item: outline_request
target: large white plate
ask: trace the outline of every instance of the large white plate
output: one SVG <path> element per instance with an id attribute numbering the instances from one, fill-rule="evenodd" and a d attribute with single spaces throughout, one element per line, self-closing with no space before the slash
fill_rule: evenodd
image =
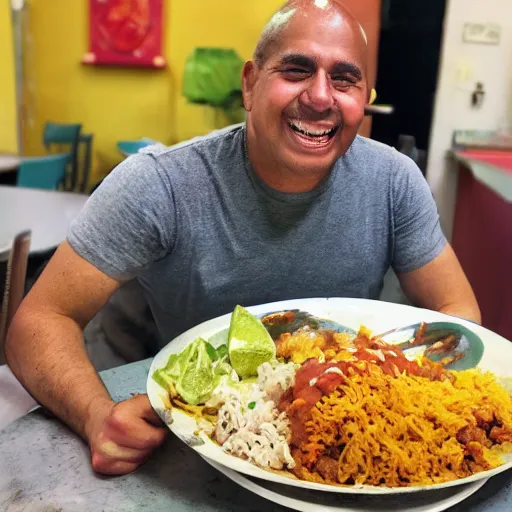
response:
<path id="1" fill-rule="evenodd" d="M 387 496 L 385 500 L 378 496 L 349 496 L 308 490 L 289 486 L 285 486 L 261 480 L 254 481 L 234 471 L 203 457 L 206 462 L 237 484 L 262 497 L 280 505 L 302 512 L 396 512 L 400 510 L 407 510 L 407 512 L 441 512 L 461 502 L 479 490 L 487 481 L 486 479 L 453 488 L 422 492 L 407 496 L 401 495 Z"/>
<path id="2" fill-rule="evenodd" d="M 151 378 L 154 371 L 165 366 L 170 355 L 180 351 L 198 337 L 209 338 L 229 326 L 231 314 L 227 314 L 201 324 L 180 335 L 160 351 L 152 362 L 147 381 L 147 392 L 152 406 L 173 432 L 184 442 L 203 456 L 225 467 L 253 477 L 291 486 L 336 493 L 361 494 L 396 494 L 411 493 L 426 490 L 437 490 L 486 479 L 512 467 L 512 458 L 505 464 L 492 470 L 478 473 L 466 478 L 435 485 L 394 488 L 370 486 L 335 486 L 303 481 L 277 473 L 264 470 L 246 461 L 228 454 L 201 432 L 196 436 L 197 425 L 195 420 L 181 411 L 174 409 L 170 412 L 165 410 L 166 392 Z M 504 377 L 512 377 L 512 344 L 498 335 L 476 324 L 439 313 L 403 305 L 360 299 L 332 298 L 316 298 L 293 300 L 261 305 L 247 308 L 254 314 L 259 315 L 289 309 L 300 309 L 319 317 L 336 321 L 357 331 L 362 324 L 376 333 L 420 322 L 449 321 L 457 322 L 471 330 L 481 338 L 484 344 L 484 354 L 478 366 Z"/>

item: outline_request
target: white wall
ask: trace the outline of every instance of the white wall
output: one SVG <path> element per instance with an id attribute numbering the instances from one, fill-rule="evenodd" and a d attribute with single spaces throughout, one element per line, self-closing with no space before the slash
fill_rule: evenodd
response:
<path id="1" fill-rule="evenodd" d="M 456 189 L 456 173 L 446 158 L 446 154 L 451 145 L 452 132 L 456 129 L 499 129 L 506 122 L 507 114 L 511 112 L 512 98 L 512 0 L 448 0 L 444 28 L 444 36 L 434 114 L 431 133 L 427 178 L 437 202 L 443 228 L 447 236 L 451 238 Z M 468 22 L 486 22 L 499 24 L 502 28 L 500 45 L 496 46 L 463 43 L 463 25 Z M 470 105 L 471 94 L 477 81 L 483 82 L 486 94 L 483 106 L 479 109 L 473 109 Z"/>

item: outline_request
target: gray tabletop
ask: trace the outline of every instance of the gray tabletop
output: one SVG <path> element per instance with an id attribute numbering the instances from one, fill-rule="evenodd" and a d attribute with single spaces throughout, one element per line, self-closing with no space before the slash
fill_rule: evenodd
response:
<path id="1" fill-rule="evenodd" d="M 19 166 L 21 162 L 21 158 L 19 156 L 11 154 L 0 154 L 0 173 L 7 172 L 11 172 L 16 170 Z"/>
<path id="2" fill-rule="evenodd" d="M 65 426 L 55 419 L 47 418 L 39 408 L 0 432 L 0 510 L 10 512 L 107 512 L 149 510 L 153 511 L 204 512 L 235 511 L 252 512 L 263 510 L 267 512 L 284 512 L 288 510 L 263 499 L 240 487 L 212 468 L 193 451 L 172 435 L 162 448 L 147 462 L 134 473 L 119 477 L 104 477 L 94 474 L 91 468 L 87 446 Z M 509 471 L 492 479 L 476 494 L 450 511 L 454 512 L 509 512 L 512 508 L 512 472 Z M 145 385 L 150 359 L 101 373 L 102 377 L 113 398 L 117 401 L 127 398 L 133 393 L 145 392 Z"/>
<path id="3" fill-rule="evenodd" d="M 56 191 L 32 189 L 13 186 L 0 186 L 0 261 L 5 260 L 13 239 L 16 234 L 28 229 L 32 230 L 31 252 L 40 252 L 52 249 L 58 245 L 66 238 L 69 226 L 72 221 L 78 214 L 85 204 L 89 196 L 84 194 L 79 194 Z"/>

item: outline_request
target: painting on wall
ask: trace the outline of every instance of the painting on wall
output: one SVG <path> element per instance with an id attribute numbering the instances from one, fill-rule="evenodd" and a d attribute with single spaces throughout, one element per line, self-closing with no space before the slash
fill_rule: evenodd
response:
<path id="1" fill-rule="evenodd" d="M 82 59 L 83 64 L 135 67 L 142 67 L 163 68 L 167 64 L 163 55 L 163 0 L 89 0 L 89 49 Z"/>

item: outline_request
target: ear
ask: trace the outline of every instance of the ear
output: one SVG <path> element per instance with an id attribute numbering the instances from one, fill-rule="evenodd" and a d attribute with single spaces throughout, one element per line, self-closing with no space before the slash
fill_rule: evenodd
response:
<path id="1" fill-rule="evenodd" d="M 247 61 L 244 66 L 242 72 L 242 84 L 243 104 L 246 111 L 250 111 L 252 108 L 252 102 L 253 92 L 255 85 L 257 81 L 258 69 L 256 65 L 253 61 Z"/>

